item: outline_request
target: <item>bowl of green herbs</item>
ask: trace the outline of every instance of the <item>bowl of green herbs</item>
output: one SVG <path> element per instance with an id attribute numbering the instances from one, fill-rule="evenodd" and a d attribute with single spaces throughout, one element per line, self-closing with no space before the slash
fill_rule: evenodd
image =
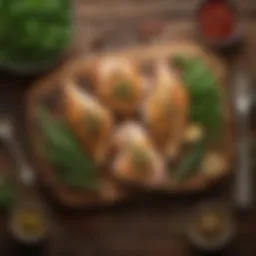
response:
<path id="1" fill-rule="evenodd" d="M 73 7 L 70 0 L 25 0 L 20 1 L 12 0 L 0 0 L 0 66 L 5 69 L 16 72 L 29 74 L 45 71 L 55 65 L 67 48 L 72 36 L 73 26 L 72 28 Z"/>

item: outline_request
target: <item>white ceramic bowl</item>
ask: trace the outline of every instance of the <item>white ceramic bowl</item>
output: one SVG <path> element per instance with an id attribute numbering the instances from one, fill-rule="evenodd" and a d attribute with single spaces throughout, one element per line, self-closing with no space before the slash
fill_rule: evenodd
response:
<path id="1" fill-rule="evenodd" d="M 31 245 L 38 244 L 44 240 L 48 236 L 49 226 L 50 225 L 49 221 L 49 217 L 44 208 L 39 203 L 30 201 L 28 201 L 21 204 L 21 203 L 15 206 L 11 215 L 9 221 L 8 225 L 10 233 L 14 240 L 20 243 L 27 245 Z M 26 211 L 30 211 L 40 215 L 44 224 L 42 225 L 44 225 L 42 230 L 36 234 L 32 236 L 24 235 L 19 229 L 17 225 L 17 219 L 20 213 L 25 210 Z"/>
<path id="2" fill-rule="evenodd" d="M 236 233 L 236 227 L 234 217 L 232 213 L 223 204 L 204 204 L 197 207 L 194 213 L 191 217 L 188 226 L 188 231 L 187 235 L 190 242 L 201 251 L 210 252 L 214 252 L 218 251 L 222 249 L 231 242 L 234 237 Z M 225 226 L 222 233 L 216 238 L 208 240 L 199 232 L 195 225 L 196 225 L 198 217 L 204 212 L 208 212 L 209 210 L 220 214 L 224 220 Z"/>

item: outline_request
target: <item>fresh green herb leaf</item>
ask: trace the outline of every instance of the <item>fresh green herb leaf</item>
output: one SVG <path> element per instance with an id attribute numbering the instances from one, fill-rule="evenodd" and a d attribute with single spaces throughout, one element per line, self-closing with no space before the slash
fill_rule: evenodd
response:
<path id="1" fill-rule="evenodd" d="M 213 136 L 217 135 L 220 130 L 222 122 L 221 103 L 221 97 L 219 88 L 217 83 L 217 79 L 211 71 L 209 67 L 204 63 L 202 59 L 198 58 L 189 58 L 181 56 L 177 56 L 172 60 L 182 72 L 182 77 L 185 85 L 189 93 L 191 105 L 190 114 L 192 121 L 201 124 L 207 130 L 208 134 Z"/>
<path id="2" fill-rule="evenodd" d="M 62 166 L 57 170 L 58 172 L 58 176 L 61 182 L 68 185 L 70 188 L 75 189 L 85 189 L 93 191 L 97 191 L 98 189 L 98 178 L 95 174 L 91 175 L 87 174 L 85 178 L 84 176 L 86 175 L 80 172 L 84 172 L 84 170 L 79 167 L 71 167 Z"/>
<path id="3" fill-rule="evenodd" d="M 97 190 L 98 186 L 98 178 L 95 165 L 93 161 L 89 155 L 84 154 L 84 153 L 75 137 L 66 124 L 56 120 L 44 109 L 40 109 L 38 114 L 40 127 L 45 137 L 46 141 L 45 150 L 46 156 L 49 160 L 58 170 L 58 178 L 68 186 L 72 188 L 80 189 Z"/>
<path id="4" fill-rule="evenodd" d="M 197 171 L 199 170 L 199 167 L 203 159 L 205 152 L 205 140 L 201 140 L 197 142 L 192 148 L 183 158 L 179 164 L 177 168 L 174 172 L 175 176 L 177 179 L 178 180 L 183 180 L 189 177 Z"/>

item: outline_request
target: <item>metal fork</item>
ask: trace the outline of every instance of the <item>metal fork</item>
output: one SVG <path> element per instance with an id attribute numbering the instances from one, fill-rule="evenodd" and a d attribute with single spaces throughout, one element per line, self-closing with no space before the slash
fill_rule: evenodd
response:
<path id="1" fill-rule="evenodd" d="M 239 70 L 235 77 L 234 84 L 234 99 L 235 109 L 237 117 L 237 136 L 238 143 L 237 147 L 238 151 L 238 160 L 235 181 L 235 200 L 238 207 L 243 209 L 247 209 L 252 207 L 253 203 L 253 188 L 252 165 L 251 150 L 252 148 L 250 134 L 250 116 L 252 104 L 252 93 L 251 86 L 249 78 L 247 74 Z"/>
<path id="2" fill-rule="evenodd" d="M 7 148 L 14 159 L 16 163 L 18 171 L 18 177 L 20 182 L 24 185 L 28 187 L 29 187 L 33 186 L 35 181 L 35 177 L 31 168 L 25 159 L 25 158 L 21 151 L 14 134 L 14 128 L 13 124 L 10 119 L 10 118 L 6 117 L 2 117 L 1 119 L 0 117 L 0 138 Z"/>

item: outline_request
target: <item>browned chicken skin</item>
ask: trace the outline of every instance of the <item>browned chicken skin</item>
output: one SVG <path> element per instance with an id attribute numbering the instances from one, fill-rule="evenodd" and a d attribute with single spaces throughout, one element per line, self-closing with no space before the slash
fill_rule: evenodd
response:
<path id="1" fill-rule="evenodd" d="M 135 113 L 140 105 L 144 95 L 144 90 L 143 81 L 138 72 L 135 64 L 124 58 L 110 57 L 103 58 L 97 65 L 96 68 L 97 77 L 96 82 L 97 93 L 100 99 L 104 102 L 107 107 L 116 113 L 122 115 L 131 115 Z"/>
<path id="2" fill-rule="evenodd" d="M 82 92 L 73 84 L 67 84 L 65 88 L 65 95 L 66 105 L 65 103 L 67 118 L 71 126 L 71 127 L 81 140 L 82 143 L 86 151 L 93 155 L 95 160 L 99 162 L 103 161 L 109 142 L 111 135 L 113 127 L 113 122 L 112 117 L 109 111 L 100 104 L 97 99 L 84 92 Z"/>
<path id="3" fill-rule="evenodd" d="M 172 71 L 169 68 L 166 63 L 160 63 L 157 68 L 156 86 L 153 90 L 153 92 L 150 96 L 145 105 L 144 114 L 145 121 L 150 131 L 159 144 L 166 150 L 167 154 L 172 154 L 172 151 L 175 151 L 174 148 L 178 147 L 182 140 L 183 139 L 188 120 L 189 102 L 187 92 L 178 76 Z"/>

